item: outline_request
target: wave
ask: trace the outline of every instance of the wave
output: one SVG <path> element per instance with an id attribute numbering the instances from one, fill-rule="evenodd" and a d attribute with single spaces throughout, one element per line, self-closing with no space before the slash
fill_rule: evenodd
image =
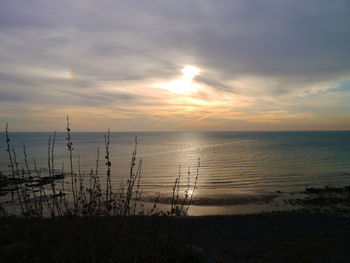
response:
<path id="1" fill-rule="evenodd" d="M 193 205 L 202 206 L 231 206 L 236 205 L 253 204 L 257 204 L 268 203 L 274 200 L 279 195 L 275 194 L 234 194 L 232 195 L 227 195 L 205 196 L 201 196 L 197 197 L 194 195 L 192 202 Z M 160 197 L 153 195 L 148 195 L 150 196 L 145 196 L 141 199 L 145 202 L 153 202 L 157 197 L 158 203 L 163 204 L 170 204 L 172 199 L 171 195 L 161 195 Z M 184 199 L 180 199 L 180 205 Z"/>

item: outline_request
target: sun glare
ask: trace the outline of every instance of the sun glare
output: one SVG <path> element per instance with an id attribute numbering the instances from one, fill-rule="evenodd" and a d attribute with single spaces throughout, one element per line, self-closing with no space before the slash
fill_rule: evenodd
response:
<path id="1" fill-rule="evenodd" d="M 197 75 L 200 73 L 200 69 L 193 66 L 185 66 L 182 70 L 182 72 L 185 78 L 191 80 Z"/>
<path id="2" fill-rule="evenodd" d="M 200 86 L 196 84 L 193 82 L 193 78 L 200 73 L 200 69 L 193 66 L 187 66 L 183 67 L 181 71 L 183 75 L 178 79 L 166 83 L 162 83 L 156 84 L 156 87 L 159 87 L 170 91 L 174 93 L 181 94 L 189 94 L 195 92 L 199 90 Z"/>

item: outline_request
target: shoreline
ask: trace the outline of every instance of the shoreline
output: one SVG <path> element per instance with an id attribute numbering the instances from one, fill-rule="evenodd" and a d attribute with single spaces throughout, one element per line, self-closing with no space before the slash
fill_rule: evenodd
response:
<path id="1" fill-rule="evenodd" d="M 191 216 L 209 216 L 232 215 L 240 215 L 270 212 L 287 212 L 293 210 L 299 210 L 304 208 L 318 212 L 324 211 L 330 213 L 345 213 L 350 215 L 350 186 L 336 187 L 324 186 L 326 187 L 316 188 L 310 187 L 300 191 L 294 192 L 281 192 L 281 191 L 261 193 L 247 193 L 227 194 L 217 197 L 213 195 L 195 195 L 187 213 Z M 164 195 L 147 195 L 140 198 L 144 206 L 143 208 L 145 212 L 153 207 L 156 198 L 157 211 L 161 211 L 165 212 L 169 210 L 171 198 Z M 2 199 L 2 204 L 8 211 L 10 215 L 16 214 L 14 212 L 20 209 L 10 200 L 6 200 L 4 195 L 0 200 Z"/>
<path id="2" fill-rule="evenodd" d="M 7 262 L 107 262 L 262 262 L 348 262 L 350 255 L 350 187 L 339 187 L 307 188 L 301 192 L 304 196 L 294 195 L 287 203 L 296 209 L 259 212 L 243 214 L 192 216 L 167 216 L 163 215 L 103 216 L 66 216 L 51 218 L 28 219 L 13 217 L 0 217 L 0 262 Z"/>
<path id="3" fill-rule="evenodd" d="M 303 191 L 290 195 L 291 199 L 287 200 L 283 199 L 291 209 L 286 211 L 281 211 L 281 207 L 276 207 L 276 211 L 221 215 L 187 216 L 144 215 L 120 216 L 63 216 L 51 218 L 31 218 L 27 219 L 11 216 L 0 217 L 0 262 L 115 262 L 308 262 L 347 262 L 350 257 L 350 186 L 340 187 L 307 188 Z M 190 208 L 196 210 L 196 205 Z M 283 197 L 284 193 L 277 193 Z"/>

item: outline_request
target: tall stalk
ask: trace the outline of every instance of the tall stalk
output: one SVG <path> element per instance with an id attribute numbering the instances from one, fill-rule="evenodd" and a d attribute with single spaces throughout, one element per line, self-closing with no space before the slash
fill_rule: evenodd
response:
<path id="1" fill-rule="evenodd" d="M 46 206 L 51 216 L 54 212 L 54 209 L 53 204 L 51 208 L 50 203 L 45 191 L 43 184 L 40 183 L 40 202 L 42 202 L 42 198 L 44 198 L 44 203 Z M 38 170 L 35 158 L 34 157 L 33 163 L 34 161 L 34 169 L 36 173 L 37 177 L 38 176 L 40 182 L 41 174 L 42 173 Z"/>
<path id="2" fill-rule="evenodd" d="M 6 123 L 5 133 L 6 137 L 6 143 L 7 147 L 6 150 L 8 153 L 10 164 L 11 169 L 12 173 L 12 176 L 15 183 L 15 187 L 18 199 L 19 199 L 20 206 L 22 214 L 25 214 L 24 207 L 23 209 L 22 199 L 19 191 L 18 186 L 16 182 L 16 175 L 13 160 L 11 151 L 10 140 L 8 132 L 8 123 Z"/>
<path id="3" fill-rule="evenodd" d="M 72 148 L 73 143 L 71 141 L 71 131 L 69 123 L 69 117 L 67 114 L 67 136 L 66 141 L 67 139 L 67 145 L 69 153 L 70 163 L 70 167 L 71 183 L 72 191 L 74 206 L 74 213 L 78 212 L 77 211 L 77 204 L 75 186 L 75 182 L 73 166 L 73 155 L 72 157 L 73 147 Z"/>
<path id="4" fill-rule="evenodd" d="M 137 152 L 137 135 L 135 138 L 135 147 L 133 152 L 132 155 L 130 167 L 130 173 L 128 181 L 127 180 L 128 187 L 126 195 L 124 207 L 123 211 L 123 215 L 128 215 L 130 212 L 130 204 L 132 197 L 133 193 L 133 189 L 136 177 L 135 178 L 134 170 Z"/>
<path id="5" fill-rule="evenodd" d="M 105 156 L 107 169 L 106 188 L 106 211 L 107 215 L 111 209 L 112 194 L 111 177 L 111 165 L 109 148 L 110 144 L 110 131 L 108 128 L 108 133 L 104 135 L 105 145 L 106 154 Z"/>
<path id="6" fill-rule="evenodd" d="M 33 178 L 30 170 L 29 167 L 26 150 L 25 145 L 23 142 L 23 147 L 24 159 L 28 175 L 28 177 L 32 193 L 33 193 L 34 203 L 35 208 L 36 216 L 40 216 L 42 215 L 42 211 L 38 205 L 38 203 L 35 190 L 33 186 Z"/>
<path id="7" fill-rule="evenodd" d="M 199 174 L 200 164 L 200 158 L 198 158 L 198 161 L 196 174 L 195 181 L 193 187 L 193 191 L 192 189 L 190 200 L 188 204 L 184 213 L 184 216 L 186 216 L 190 206 L 191 206 L 193 200 L 193 196 L 195 191 L 197 188 L 197 183 Z"/>

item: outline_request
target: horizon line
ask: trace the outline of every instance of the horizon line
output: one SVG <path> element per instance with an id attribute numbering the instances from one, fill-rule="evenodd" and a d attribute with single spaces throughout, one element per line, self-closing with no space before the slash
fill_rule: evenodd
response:
<path id="1" fill-rule="evenodd" d="M 332 132 L 330 131 L 337 132 L 349 132 L 350 130 L 350 129 L 319 129 L 311 130 L 313 129 L 307 130 L 300 129 L 296 130 L 290 130 L 284 129 L 286 130 L 163 130 L 165 131 L 157 130 L 152 130 L 132 131 L 134 130 L 128 131 L 114 131 L 110 130 L 110 132 L 117 133 L 147 133 L 176 132 Z M 53 132 L 61 133 L 65 133 L 68 131 L 9 131 L 9 133 L 55 133 Z M 72 133 L 104 133 L 108 132 L 108 130 L 104 131 L 83 131 L 79 130 L 81 131 L 69 131 Z M 0 131 L 0 133 L 5 133 L 5 131 Z"/>

